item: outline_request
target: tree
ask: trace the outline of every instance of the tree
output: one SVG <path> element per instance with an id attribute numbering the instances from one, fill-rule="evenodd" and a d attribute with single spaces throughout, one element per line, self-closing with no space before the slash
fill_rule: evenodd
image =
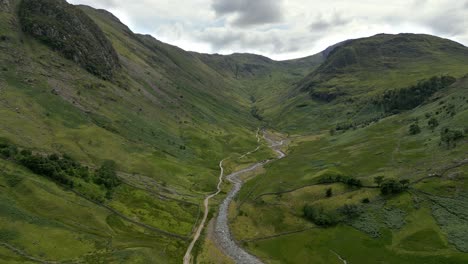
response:
<path id="1" fill-rule="evenodd" d="M 303 209 L 304 217 L 315 224 L 319 226 L 323 226 L 325 227 L 332 226 L 336 225 L 339 221 L 338 217 L 335 211 L 335 213 L 331 212 L 324 212 L 323 208 L 316 208 L 312 206 L 308 205 L 305 205 Z"/>
<path id="2" fill-rule="evenodd" d="M 438 120 L 434 117 L 432 117 L 428 122 L 429 129 L 430 127 L 433 131 L 438 125 L 439 127 L 439 123 Z"/>
<path id="3" fill-rule="evenodd" d="M 448 128 L 443 128 L 441 131 L 440 140 L 441 138 L 441 143 L 444 143 L 447 147 L 448 148 L 454 147 L 456 146 L 456 142 L 464 137 L 464 132 L 460 130 L 456 130 Z"/>
<path id="4" fill-rule="evenodd" d="M 383 176 L 377 176 L 375 177 L 374 178 L 374 183 L 378 185 L 377 186 L 381 187 L 380 186 L 383 181 L 384 181 L 385 177 Z"/>
<path id="5" fill-rule="evenodd" d="M 114 161 L 108 160 L 107 159 L 97 171 L 96 169 L 95 177 L 96 175 L 95 183 L 105 186 L 108 190 L 110 190 L 119 185 L 120 185 L 121 181 L 118 179 L 116 171 L 116 164 Z"/>
<path id="6" fill-rule="evenodd" d="M 404 180 L 400 181 L 399 182 L 394 179 L 390 179 L 383 182 L 380 187 L 381 192 L 383 195 L 396 194 L 400 193 L 407 190 L 408 188 L 409 182 L 408 180 Z"/>
<path id="7" fill-rule="evenodd" d="M 418 124 L 416 123 L 412 124 L 409 128 L 409 131 L 410 135 L 415 135 L 420 133 L 421 131 L 421 130 Z"/>
<path id="8" fill-rule="evenodd" d="M 403 179 L 405 180 L 401 180 L 398 182 L 404 186 L 404 187 L 408 187 L 410 183 L 411 182 L 407 179 Z"/>

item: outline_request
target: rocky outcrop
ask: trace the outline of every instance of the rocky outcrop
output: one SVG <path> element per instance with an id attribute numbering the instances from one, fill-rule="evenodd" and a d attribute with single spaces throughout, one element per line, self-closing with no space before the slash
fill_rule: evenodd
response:
<path id="1" fill-rule="evenodd" d="M 115 71 L 120 67 L 118 56 L 111 43 L 96 23 L 81 10 L 63 0 L 22 0 L 19 9 L 19 15 L 23 31 L 31 35 L 47 45 L 51 48 L 63 54 L 68 59 L 72 60 L 91 73 L 103 79 L 110 80 L 114 78 Z"/>
<path id="2" fill-rule="evenodd" d="M 10 11 L 10 0 L 0 0 L 0 11 L 4 11 L 6 12 Z"/>

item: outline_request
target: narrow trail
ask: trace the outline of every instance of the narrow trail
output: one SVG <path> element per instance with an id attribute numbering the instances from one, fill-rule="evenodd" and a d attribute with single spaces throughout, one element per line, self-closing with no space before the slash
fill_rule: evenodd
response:
<path id="1" fill-rule="evenodd" d="M 52 261 L 48 261 L 39 259 L 32 256 L 28 254 L 22 250 L 15 247 L 7 243 L 1 242 L 0 241 L 0 246 L 2 246 L 10 250 L 26 259 L 33 262 L 45 264 L 57 264 L 60 262 Z"/>
<path id="2" fill-rule="evenodd" d="M 227 180 L 234 184 L 231 190 L 220 206 L 219 212 L 216 220 L 214 234 L 216 243 L 221 250 L 235 261 L 235 263 L 246 264 L 262 264 L 261 260 L 247 252 L 238 245 L 232 236 L 229 226 L 228 215 L 230 205 L 242 187 L 244 183 L 239 176 L 278 159 L 284 158 L 286 155 L 279 149 L 284 143 L 284 141 L 277 142 L 267 137 L 264 132 L 264 137 L 267 142 L 269 142 L 271 148 L 278 154 L 277 159 L 273 159 L 260 162 L 240 171 L 235 172 L 227 176 Z"/>
<path id="3" fill-rule="evenodd" d="M 191 258 L 192 258 L 191 253 L 202 232 L 206 222 L 208 216 L 209 208 L 209 201 L 220 193 L 222 189 L 221 186 L 223 182 L 224 172 L 223 162 L 227 159 L 222 159 L 219 164 L 220 171 L 218 183 L 216 192 L 212 194 L 207 196 L 204 200 L 203 204 L 204 208 L 204 214 L 202 220 L 199 225 L 191 242 L 184 256 L 183 263 L 186 264 L 190 264 Z M 260 148 L 259 144 L 256 149 L 243 154 L 240 158 L 242 158 L 256 151 Z M 256 136 L 257 138 L 257 144 L 260 140 L 259 134 L 260 130 L 257 130 Z"/>
<path id="4" fill-rule="evenodd" d="M 185 255 L 184 256 L 183 263 L 186 264 L 190 264 L 191 257 L 191 253 L 193 249 L 194 246 L 198 240 L 205 225 L 208 216 L 209 208 L 209 200 L 218 195 L 221 191 L 221 186 L 223 182 L 224 170 L 223 166 L 224 158 L 219 164 L 220 172 L 219 179 L 216 192 L 212 194 L 207 196 L 204 200 L 204 214 L 201 222 L 195 233 L 194 237 L 187 250 Z"/>
<path id="5" fill-rule="evenodd" d="M 235 196 L 242 187 L 243 183 L 238 177 L 242 174 L 252 171 L 274 160 L 267 160 L 255 164 L 249 167 L 231 174 L 226 177 L 226 179 L 235 184 L 221 205 L 216 222 L 215 233 L 216 239 L 221 249 L 238 263 L 262 263 L 262 262 L 239 247 L 231 237 L 228 224 L 227 214 L 229 206 Z M 184 256 L 183 263 L 186 264 L 191 264 L 191 253 L 203 230 L 208 216 L 210 199 L 218 195 L 221 191 L 221 186 L 223 182 L 224 174 L 223 162 L 227 159 L 223 159 L 219 164 L 220 172 L 219 179 L 216 192 L 207 196 L 204 200 L 204 215 Z M 264 133 L 264 138 L 270 143 L 270 147 L 276 152 L 278 153 L 278 159 L 285 157 L 285 154 L 278 148 L 283 144 L 283 140 L 279 143 L 267 138 Z M 255 152 L 261 147 L 258 144 L 257 148 L 240 156 L 242 158 Z M 259 130 L 257 130 L 257 142 L 260 142 Z"/>
<path id="6" fill-rule="evenodd" d="M 332 250 L 329 250 L 336 255 L 340 260 L 341 262 L 342 260 L 343 264 L 348 264 L 348 263 L 345 259 L 341 258 L 343 257 L 341 256 L 336 252 Z"/>

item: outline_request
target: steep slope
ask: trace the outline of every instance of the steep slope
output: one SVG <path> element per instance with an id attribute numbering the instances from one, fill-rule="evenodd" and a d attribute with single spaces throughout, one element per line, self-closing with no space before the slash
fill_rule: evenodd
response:
<path id="1" fill-rule="evenodd" d="M 295 86 L 299 80 L 303 78 L 312 70 L 319 66 L 325 59 L 325 51 L 311 56 L 299 59 L 283 61 L 275 61 L 262 56 L 251 54 L 234 54 L 225 56 L 221 55 L 198 54 L 193 53 L 213 69 L 225 77 L 234 80 L 242 86 L 245 93 L 248 94 L 253 105 L 251 112 L 258 119 L 263 120 L 263 114 L 268 115 L 271 108 L 282 104 L 284 99 L 291 96 L 291 92 L 290 87 Z"/>
<path id="2" fill-rule="evenodd" d="M 201 202 L 204 196 L 216 188 L 219 161 L 227 156 L 253 149 L 257 144 L 255 137 L 258 121 L 249 114 L 250 105 L 249 96 L 242 92 L 242 86 L 222 76 L 193 55 L 180 49 L 160 42 L 151 37 L 135 34 L 108 12 L 83 6 L 79 7 L 68 5 L 62 0 L 21 1 L 2 1 L 0 16 L 0 132 L 2 201 L 7 201 L 0 206 L 1 222 L 0 235 L 1 241 L 0 262 L 20 262 L 26 259 L 14 252 L 22 252 L 29 257 L 49 261 L 63 261 L 74 260 L 92 263 L 118 261 L 151 263 L 157 260 L 166 263 L 179 262 L 198 217 Z M 97 53 L 103 55 L 116 51 L 119 65 L 97 72 L 87 67 L 97 62 L 88 57 Z M 71 54 L 80 53 L 83 57 L 69 59 L 68 52 L 61 49 L 60 44 L 72 49 Z M 64 36 L 76 41 L 72 47 L 67 42 L 50 45 Z M 30 25 L 18 15 L 27 11 L 34 12 L 25 19 L 33 19 Z M 60 25 L 56 35 L 49 32 L 51 25 Z M 50 5 L 54 7 L 48 11 L 40 8 Z"/>
<path id="3" fill-rule="evenodd" d="M 284 263 L 330 263 L 333 259 L 337 262 L 376 263 L 384 260 L 391 263 L 464 263 L 468 260 L 467 235 L 468 222 L 462 208 L 466 207 L 468 164 L 467 160 L 468 88 L 467 48 L 457 43 L 431 36 L 402 34 L 398 35 L 378 35 L 370 38 L 347 41 L 329 52 L 327 59 L 309 75 L 295 85 L 289 87 L 289 97 L 282 98 L 283 105 L 269 105 L 266 117 L 267 122 L 289 134 L 288 157 L 266 167 L 264 173 L 248 181 L 237 199 L 237 213 L 231 217 L 232 231 L 237 240 L 242 242 L 250 252 L 266 261 Z"/>
<path id="4" fill-rule="evenodd" d="M 466 73 L 461 69 L 457 69 L 457 65 L 465 63 L 468 58 L 468 49 L 459 43 L 427 35 L 404 34 L 392 35 L 381 34 L 368 38 L 348 41 L 331 51 L 327 59 L 318 69 L 301 81 L 299 88 L 303 90 L 310 91 L 312 96 L 317 95 L 316 98 L 320 99 L 318 88 L 335 88 L 338 93 L 348 93 L 358 97 L 360 92 L 366 92 L 374 87 L 365 85 L 372 81 L 374 86 L 378 89 L 392 88 L 393 83 L 404 85 L 418 80 L 422 74 L 444 73 L 448 72 L 457 73 Z M 422 68 L 429 64 L 431 68 Z M 386 84 L 379 85 L 378 81 Z"/>
<path id="5" fill-rule="evenodd" d="M 112 79 L 114 73 L 120 66 L 118 57 L 116 52 L 107 38 L 97 25 L 85 14 L 80 10 L 65 2 L 52 0 L 48 1 L 30 1 L 26 0 L 21 2 L 19 9 L 19 16 L 23 31 L 30 34 L 52 48 L 59 51 L 67 58 L 74 61 L 90 72 L 104 79 Z"/>
<path id="6" fill-rule="evenodd" d="M 265 172 L 247 182 L 237 199 L 237 214 L 231 217 L 234 235 L 249 251 L 267 262 L 290 263 L 340 263 L 344 260 L 350 263 L 466 263 L 468 259 L 468 220 L 466 214 L 468 187 L 468 125 L 468 77 L 460 79 L 449 87 L 438 91 L 425 103 L 416 108 L 384 118 L 367 126 L 331 135 L 327 131 L 310 135 L 296 135 L 289 138 L 288 154 L 284 159 L 267 166 Z"/>
<path id="7" fill-rule="evenodd" d="M 320 66 L 289 90 L 292 96 L 283 99 L 282 106 L 271 112 L 269 116 L 274 123 L 279 123 L 281 128 L 293 131 L 302 131 L 322 129 L 328 129 L 342 123 L 367 123 L 382 115 L 380 109 L 372 104 L 373 99 L 380 96 L 386 91 L 405 88 L 416 84 L 420 81 L 436 76 L 449 75 L 458 78 L 464 76 L 468 71 L 468 48 L 456 42 L 427 35 L 407 34 L 391 35 L 381 34 L 368 38 L 346 41 L 331 51 L 328 57 Z M 293 123 L 301 123 L 302 127 Z"/>

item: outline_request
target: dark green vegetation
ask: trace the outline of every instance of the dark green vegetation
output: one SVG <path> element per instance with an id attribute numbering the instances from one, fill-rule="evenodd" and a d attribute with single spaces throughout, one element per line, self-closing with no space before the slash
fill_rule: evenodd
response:
<path id="1" fill-rule="evenodd" d="M 350 204 L 345 204 L 345 205 L 332 211 L 325 211 L 325 209 L 321 207 L 319 208 L 309 205 L 305 205 L 303 209 L 304 217 L 312 222 L 318 226 L 327 227 L 334 226 L 341 222 L 349 221 L 356 218 L 361 214 L 361 210 L 358 205 Z"/>
<path id="2" fill-rule="evenodd" d="M 116 165 L 114 161 L 105 161 L 99 168 L 94 171 L 90 171 L 88 167 L 81 164 L 68 155 L 60 156 L 56 154 L 46 155 L 35 153 L 33 154 L 31 150 L 25 149 L 20 149 L 13 145 L 6 143 L 0 143 L 0 157 L 21 165 L 30 170 L 34 173 L 48 178 L 57 183 L 76 190 L 91 200 L 98 202 L 104 202 L 104 197 L 111 198 L 113 189 L 121 184 L 121 180 L 117 177 L 116 170 Z M 94 186 L 88 187 L 89 183 L 93 183 L 103 187 L 101 191 L 95 192 L 97 188 Z"/>
<path id="3" fill-rule="evenodd" d="M 383 108 L 385 112 L 398 113 L 399 111 L 410 110 L 422 104 L 435 93 L 440 90 L 446 88 L 456 82 L 456 78 L 449 76 L 443 76 L 441 77 L 432 77 L 431 79 L 422 81 L 415 85 L 410 87 L 397 90 L 393 90 L 385 91 L 382 98 L 376 100 L 375 104 Z"/>
<path id="4" fill-rule="evenodd" d="M 218 162 L 227 157 L 225 169 L 229 171 L 273 156 L 262 140 L 260 151 L 239 160 L 239 155 L 257 147 L 255 132 L 260 125 L 288 134 L 288 157 L 269 164 L 261 175 L 248 181 L 243 188 L 233 211 L 233 233 L 247 248 L 268 262 L 295 263 L 340 261 L 335 252 L 352 263 L 466 263 L 468 259 L 467 183 L 467 131 L 468 49 L 460 44 L 433 36 L 408 34 L 384 35 L 343 42 L 319 54 L 301 59 L 280 62 L 252 54 L 212 55 L 187 52 L 146 35 L 135 34 L 110 13 L 84 6 L 72 6 L 61 0 L 12 0 L 0 2 L 0 165 L 0 263 L 21 263 L 32 258 L 49 261 L 96 263 L 180 263 L 192 232 L 199 220 L 201 200 L 216 189 L 219 173 Z"/>

